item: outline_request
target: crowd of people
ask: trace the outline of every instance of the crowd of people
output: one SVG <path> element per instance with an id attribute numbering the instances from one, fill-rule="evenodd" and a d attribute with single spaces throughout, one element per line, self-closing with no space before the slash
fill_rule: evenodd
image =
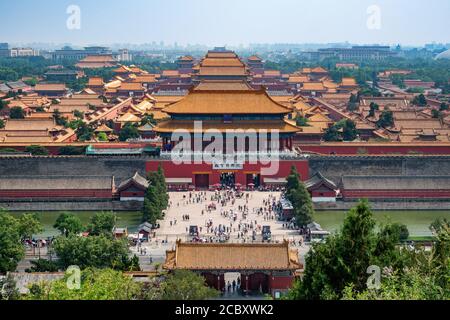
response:
<path id="1" fill-rule="evenodd" d="M 160 232 L 160 236 L 170 237 L 174 240 L 182 238 L 186 241 L 209 243 L 232 242 L 248 243 L 253 242 L 290 241 L 293 246 L 301 245 L 303 240 L 297 239 L 300 235 L 289 235 L 288 230 L 296 230 L 295 223 L 282 221 L 282 214 L 281 195 L 277 193 L 259 193 L 243 191 L 236 189 L 229 188 L 213 191 L 187 192 L 170 200 L 170 205 L 178 214 L 169 215 L 164 232 Z M 278 232 L 273 236 L 273 230 L 281 230 L 287 230 L 285 237 Z M 182 220 L 184 227 L 180 230 L 177 219 Z M 194 207 L 196 212 L 192 211 Z"/>

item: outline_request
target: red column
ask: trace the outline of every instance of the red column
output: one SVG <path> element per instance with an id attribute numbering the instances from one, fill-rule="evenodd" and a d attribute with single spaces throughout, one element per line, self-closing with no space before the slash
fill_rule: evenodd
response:
<path id="1" fill-rule="evenodd" d="M 240 183 L 243 186 L 247 185 L 246 184 L 246 175 L 242 172 L 240 171 L 235 173 L 236 183 Z"/>

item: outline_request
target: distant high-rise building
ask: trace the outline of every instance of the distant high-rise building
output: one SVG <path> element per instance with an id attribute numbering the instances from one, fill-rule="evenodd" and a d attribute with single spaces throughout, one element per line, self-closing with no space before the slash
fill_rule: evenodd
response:
<path id="1" fill-rule="evenodd" d="M 121 49 L 120 48 L 119 53 L 117 56 L 117 60 L 123 62 L 128 62 L 132 60 L 132 56 L 129 51 L 128 49 Z"/>
<path id="2" fill-rule="evenodd" d="M 11 48 L 13 49 L 9 50 L 11 58 L 12 57 L 23 57 L 34 56 L 38 56 L 40 55 L 40 51 L 36 49 L 30 48 Z"/>
<path id="3" fill-rule="evenodd" d="M 93 55 L 106 55 L 111 54 L 111 50 L 106 47 L 101 47 L 97 46 L 85 47 L 84 50 L 80 50 L 74 49 L 68 46 L 66 46 L 59 50 L 55 50 L 52 55 L 52 58 L 56 60 L 62 60 L 66 59 L 71 60 L 80 60 L 88 56 Z"/>
<path id="4" fill-rule="evenodd" d="M 0 56 L 7 57 L 5 56 L 10 56 L 9 48 L 9 44 L 7 43 L 0 43 Z"/>
<path id="5" fill-rule="evenodd" d="M 308 52 L 302 52 L 301 55 L 305 58 L 313 60 L 322 60 L 328 58 L 337 58 L 341 60 L 347 61 L 358 60 L 382 60 L 397 55 L 399 51 L 394 51 L 388 46 L 379 46 L 375 45 L 373 46 L 354 46 L 350 48 L 330 48 L 318 49 L 318 51 Z"/>

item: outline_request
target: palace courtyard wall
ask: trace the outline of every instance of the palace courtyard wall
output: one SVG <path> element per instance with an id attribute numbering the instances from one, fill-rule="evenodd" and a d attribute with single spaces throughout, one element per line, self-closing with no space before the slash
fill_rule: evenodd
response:
<path id="1" fill-rule="evenodd" d="M 137 172 L 145 177 L 149 162 L 156 162 L 160 160 L 146 156 L 110 156 L 106 157 L 66 156 L 62 157 L 51 156 L 47 157 L 0 157 L 0 176 L 30 176 L 37 175 L 54 176 L 59 175 L 78 176 L 114 176 L 116 186 L 125 180 L 131 177 Z M 450 175 L 450 156 L 411 156 L 310 156 L 309 161 L 310 176 L 319 171 L 326 177 L 338 184 L 342 175 L 405 175 L 409 176 L 420 175 Z M 81 210 L 134 210 L 140 207 L 141 203 L 122 203 L 118 201 L 80 202 L 0 202 L 0 207 L 19 211 L 36 210 L 48 211 Z M 450 201 L 436 201 L 400 200 L 387 202 L 379 201 L 373 203 L 373 208 L 379 210 L 387 210 L 391 209 L 404 210 L 450 209 Z M 318 209 L 331 210 L 345 210 L 352 206 L 353 202 L 339 201 L 335 204 L 329 205 L 324 204 L 318 205 Z"/>

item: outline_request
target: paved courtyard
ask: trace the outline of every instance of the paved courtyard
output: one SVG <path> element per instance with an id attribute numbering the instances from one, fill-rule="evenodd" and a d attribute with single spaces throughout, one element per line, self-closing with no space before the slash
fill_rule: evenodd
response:
<path id="1" fill-rule="evenodd" d="M 291 241 L 291 246 L 299 249 L 300 260 L 303 261 L 305 253 L 309 250 L 309 246 L 304 244 L 302 236 L 295 230 L 290 229 L 286 223 L 277 219 L 273 206 L 280 200 L 281 192 L 243 192 L 242 197 L 238 198 L 234 193 L 225 191 L 217 192 L 205 191 L 207 192 L 170 192 L 170 204 L 164 220 L 159 222 L 161 226 L 156 232 L 156 237 L 141 246 L 144 251 L 140 258 L 146 261 L 150 255 L 153 262 L 164 262 L 165 251 L 174 247 L 176 240 L 190 241 L 194 238 L 189 235 L 190 227 L 194 226 L 198 227 L 199 235 L 196 240 L 206 242 L 216 242 L 223 241 L 235 243 L 249 243 L 262 241 L 262 226 L 270 226 L 272 235 L 272 242 L 280 242 L 286 240 Z"/>
<path id="2" fill-rule="evenodd" d="M 229 229 L 222 233 L 229 235 L 229 242 L 252 242 L 253 231 L 256 231 L 257 241 L 261 241 L 261 230 L 263 226 L 271 226 L 272 241 L 280 241 L 284 239 L 297 242 L 303 240 L 297 231 L 283 227 L 284 222 L 277 220 L 275 211 L 270 208 L 272 204 L 279 201 L 281 193 L 277 192 L 244 192 L 242 197 L 237 199 L 232 192 L 221 191 L 220 193 L 212 192 L 198 192 L 170 193 L 170 205 L 165 218 L 156 234 L 159 239 L 173 242 L 177 239 L 189 240 L 189 226 L 199 226 L 199 237 L 208 240 L 212 237 L 214 242 L 219 239 L 219 225 Z M 190 220 L 183 219 L 186 214 Z"/>

